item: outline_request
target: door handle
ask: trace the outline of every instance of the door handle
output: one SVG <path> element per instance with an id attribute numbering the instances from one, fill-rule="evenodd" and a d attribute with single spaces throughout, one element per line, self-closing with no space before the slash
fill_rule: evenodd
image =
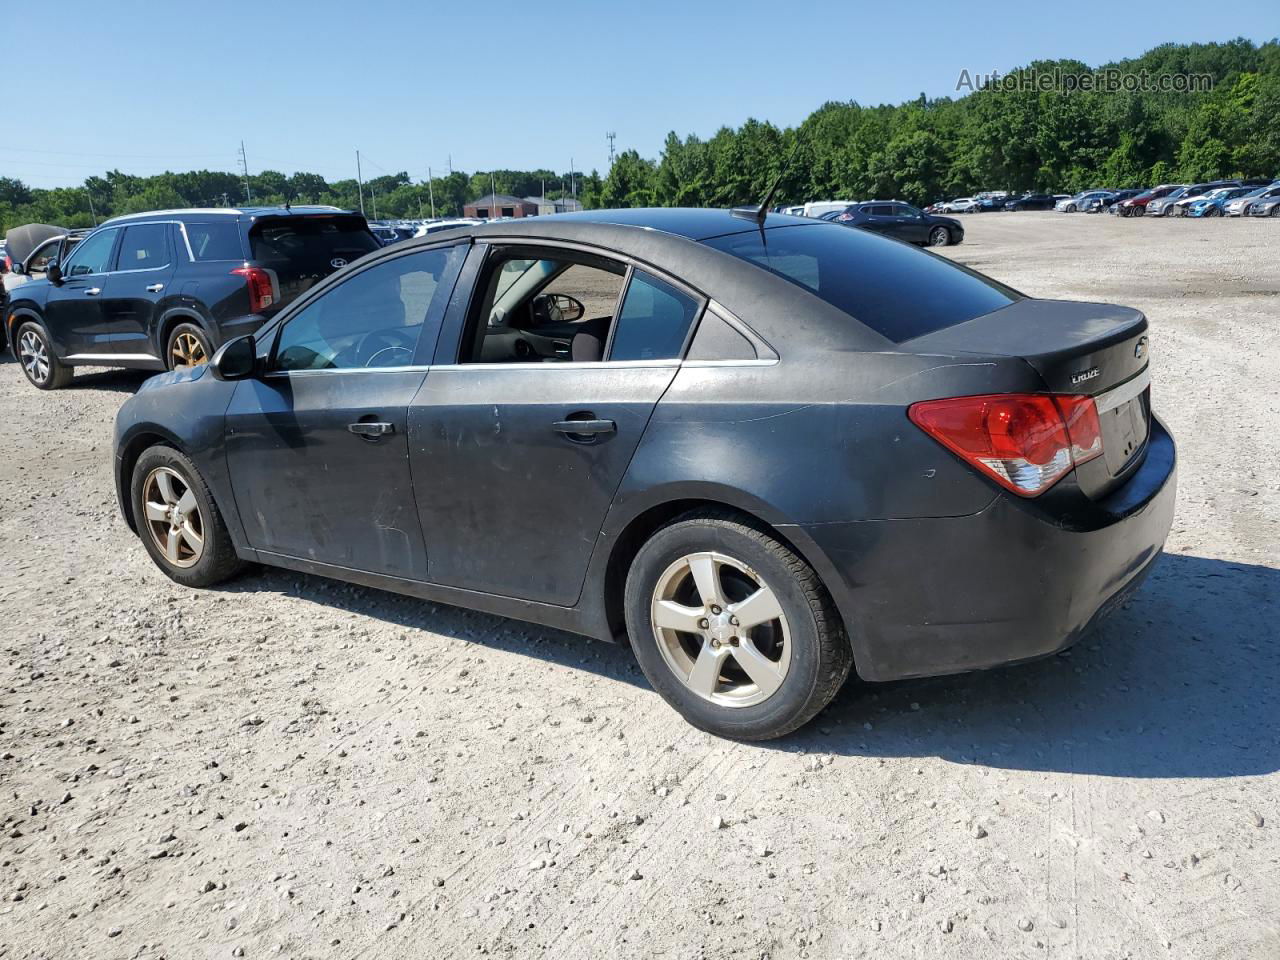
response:
<path id="1" fill-rule="evenodd" d="M 612 433 L 616 432 L 616 424 L 614 420 L 598 419 L 589 419 L 575 420 L 571 419 L 553 423 L 553 428 L 556 432 L 568 435 L 596 435 Z"/>
<path id="2" fill-rule="evenodd" d="M 96 287 L 86 288 L 84 292 L 88 296 L 98 296 L 101 292 L 101 288 Z"/>
<path id="3" fill-rule="evenodd" d="M 349 432 L 368 439 L 375 439 L 394 433 L 394 424 L 389 422 L 377 422 L 361 421 L 347 425 Z"/>
<path id="4" fill-rule="evenodd" d="M 145 287 L 145 290 L 150 293 L 158 293 L 164 289 L 164 283 L 155 283 Z"/>

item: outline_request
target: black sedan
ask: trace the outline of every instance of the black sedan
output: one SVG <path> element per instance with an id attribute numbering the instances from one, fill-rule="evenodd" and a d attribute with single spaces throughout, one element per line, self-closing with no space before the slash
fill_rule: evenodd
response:
<path id="1" fill-rule="evenodd" d="M 961 243 L 965 231 L 959 221 L 952 218 L 928 214 L 902 201 L 870 201 L 851 205 L 830 219 L 847 226 L 858 227 L 918 245 L 942 246 Z"/>
<path id="2" fill-rule="evenodd" d="M 1003 204 L 1003 209 L 1007 211 L 1044 211 L 1053 210 L 1056 201 L 1053 196 L 1045 194 L 1029 194 L 1008 200 Z"/>
<path id="3" fill-rule="evenodd" d="M 258 561 L 629 643 L 652 686 L 697 727 L 739 739 L 773 738 L 803 725 L 834 697 L 851 669 L 873 681 L 964 671 L 1045 656 L 1071 643 L 1133 590 L 1159 555 L 1173 518 L 1175 443 L 1149 407 L 1146 317 L 1122 306 L 1035 300 L 936 255 L 863 231 L 796 217 L 669 209 L 604 211 L 467 227 L 378 250 L 317 284 L 254 335 L 226 343 L 207 365 L 154 376 L 118 412 L 114 472 L 122 514 L 160 568 L 180 585 L 209 586 Z"/>

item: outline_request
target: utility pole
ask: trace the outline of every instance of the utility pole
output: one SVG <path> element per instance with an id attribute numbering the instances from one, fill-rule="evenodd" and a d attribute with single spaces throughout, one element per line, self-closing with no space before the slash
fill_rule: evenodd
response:
<path id="1" fill-rule="evenodd" d="M 247 159 L 245 151 L 244 141 L 242 139 L 240 147 L 240 156 L 243 172 L 243 179 L 247 202 L 252 204 L 252 197 L 248 177 L 248 172 Z"/>
<path id="2" fill-rule="evenodd" d="M 358 189 L 359 195 L 360 211 L 363 217 L 365 213 L 363 194 L 363 188 L 360 156 L 360 152 L 357 148 L 356 152 Z"/>
<path id="3" fill-rule="evenodd" d="M 97 224 L 98 226 L 92 198 L 91 192 L 86 186 L 85 190 L 91 212 L 91 216 L 93 220 L 93 224 L 96 228 Z"/>
<path id="4" fill-rule="evenodd" d="M 609 142 L 609 161 L 610 169 L 613 165 L 615 155 L 614 150 L 614 143 L 616 136 L 616 132 L 611 131 L 606 134 L 606 136 Z"/>
<path id="5" fill-rule="evenodd" d="M 451 160 L 451 152 L 448 156 L 448 166 L 449 176 L 451 177 L 453 172 Z"/>
<path id="6" fill-rule="evenodd" d="M 491 195 L 490 212 L 492 213 L 497 201 L 495 180 L 493 171 L 491 169 Z"/>
<path id="7" fill-rule="evenodd" d="M 574 173 L 574 161 L 571 156 L 570 175 L 570 185 L 572 197 L 576 199 L 576 179 Z"/>
<path id="8" fill-rule="evenodd" d="M 430 165 L 428 168 L 428 182 L 431 212 L 431 216 L 433 220 L 436 216 L 434 201 L 433 184 L 433 177 Z"/>

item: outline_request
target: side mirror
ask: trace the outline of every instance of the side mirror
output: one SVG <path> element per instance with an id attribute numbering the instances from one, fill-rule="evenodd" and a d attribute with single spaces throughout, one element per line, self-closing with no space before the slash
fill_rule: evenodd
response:
<path id="1" fill-rule="evenodd" d="M 233 381 L 251 378 L 255 374 L 257 367 L 257 352 L 255 338 L 251 335 L 246 335 L 227 342 L 215 352 L 209 364 L 211 374 L 216 379 L 224 381 Z"/>
<path id="2" fill-rule="evenodd" d="M 51 283 L 55 285 L 61 284 L 63 277 L 59 262 L 55 257 L 49 260 L 46 265 L 45 270 L 46 279 Z"/>
<path id="3" fill-rule="evenodd" d="M 585 306 L 579 299 L 566 294 L 554 294 L 553 299 L 556 306 L 560 310 L 561 322 L 570 322 L 575 321 L 583 317 L 585 313 Z"/>

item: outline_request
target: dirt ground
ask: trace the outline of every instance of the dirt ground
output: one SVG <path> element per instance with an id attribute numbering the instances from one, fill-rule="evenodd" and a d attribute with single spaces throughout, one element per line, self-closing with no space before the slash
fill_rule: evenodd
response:
<path id="1" fill-rule="evenodd" d="M 626 650 L 527 625 L 294 574 L 261 570 L 218 590 L 194 593 L 166 580 L 117 516 L 109 469 L 112 416 L 142 377 L 120 372 L 84 372 L 63 392 L 37 393 L 8 356 L 0 364 L 0 820 L 0 958 L 362 957 L 955 958 L 1273 958 L 1280 954 L 1280 406 L 1280 223 L 1254 220 L 1160 221 L 1026 213 L 967 216 L 968 241 L 946 253 L 1033 295 L 1116 301 L 1143 309 L 1151 318 L 1155 406 L 1180 441 L 1179 508 L 1166 556 L 1138 596 L 1075 650 L 1036 664 L 975 675 L 877 686 L 853 682 L 809 728 L 776 744 L 744 746 L 692 730 L 649 689 Z"/>

